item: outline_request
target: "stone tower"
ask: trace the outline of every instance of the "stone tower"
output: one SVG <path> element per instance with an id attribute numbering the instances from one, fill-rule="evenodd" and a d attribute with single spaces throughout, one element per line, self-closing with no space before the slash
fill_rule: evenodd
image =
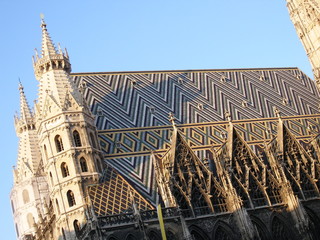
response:
<path id="1" fill-rule="evenodd" d="M 287 0 L 287 7 L 289 11 L 290 17 L 294 25 L 298 35 L 304 47 L 310 61 L 314 75 L 315 80 L 317 84 L 318 89 L 320 89 L 320 14 L 319 1 L 315 0 Z"/>
<path id="2" fill-rule="evenodd" d="M 35 230 L 34 225 L 41 217 L 45 211 L 44 206 L 47 205 L 49 193 L 45 174 L 43 170 L 40 152 L 38 146 L 38 138 L 35 126 L 35 117 L 29 107 L 21 84 L 19 85 L 20 95 L 20 116 L 15 116 L 15 124 L 16 132 L 19 138 L 19 144 L 17 165 L 14 169 L 14 186 L 10 195 L 16 230 L 18 239 L 24 239 L 27 235 L 32 235 Z"/>
<path id="3" fill-rule="evenodd" d="M 67 51 L 57 50 L 51 40 L 43 19 L 41 25 L 42 31 L 42 46 L 41 55 L 36 54 L 34 58 L 34 67 L 35 75 L 39 83 L 38 101 L 36 105 L 36 126 L 39 146 L 42 155 L 44 170 L 46 174 L 50 193 L 50 197 L 56 217 L 55 222 L 55 235 L 53 232 L 53 239 L 72 239 L 86 221 L 86 186 L 98 181 L 102 167 L 101 164 L 101 155 L 98 144 L 94 118 L 87 106 L 80 91 L 72 81 L 69 75 L 71 68 Z"/>
<path id="4" fill-rule="evenodd" d="M 42 33 L 42 45 L 41 54 L 36 53 L 33 62 L 35 76 L 39 83 L 38 99 L 35 105 L 35 113 L 31 112 L 25 98 L 22 86 L 20 86 L 21 110 L 21 116 L 16 118 L 16 130 L 20 140 L 18 161 L 17 166 L 14 170 L 15 181 L 11 197 L 17 231 L 20 239 L 25 239 L 29 235 L 39 239 L 43 239 L 43 233 L 48 226 L 50 230 L 44 239 L 61 239 L 65 240 L 74 239 L 76 234 L 86 222 L 88 215 L 86 186 L 98 182 L 102 168 L 102 157 L 98 142 L 96 129 L 93 116 L 86 104 L 81 92 L 75 85 L 69 76 L 71 68 L 67 51 L 57 50 L 49 36 L 44 19 L 41 23 Z"/>

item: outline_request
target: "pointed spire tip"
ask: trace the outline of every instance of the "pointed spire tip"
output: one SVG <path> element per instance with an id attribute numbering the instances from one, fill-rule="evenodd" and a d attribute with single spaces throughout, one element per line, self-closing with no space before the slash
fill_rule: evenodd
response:
<path id="1" fill-rule="evenodd" d="M 40 15 L 41 23 L 41 27 L 42 29 L 46 29 L 46 24 L 44 19 L 44 15 L 42 12 Z"/>
<path id="2" fill-rule="evenodd" d="M 21 82 L 20 78 L 18 78 L 19 84 L 17 85 L 19 85 L 18 89 L 21 91 L 23 91 L 24 88 Z"/>

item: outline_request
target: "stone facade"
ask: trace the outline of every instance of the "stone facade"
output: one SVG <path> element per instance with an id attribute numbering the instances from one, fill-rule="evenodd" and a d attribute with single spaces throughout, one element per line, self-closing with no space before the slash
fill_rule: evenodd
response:
<path id="1" fill-rule="evenodd" d="M 26 235 L 33 234 L 35 230 L 34 224 L 39 221 L 39 216 L 45 212 L 44 205 L 48 199 L 49 190 L 46 178 L 46 175 L 41 166 L 40 158 L 40 152 L 38 146 L 38 137 L 36 129 L 36 122 L 35 117 L 30 110 L 25 97 L 22 85 L 20 84 L 19 88 L 20 92 L 20 103 L 21 107 L 20 112 L 20 117 L 16 116 L 15 119 L 15 126 L 17 134 L 19 138 L 19 151 L 17 165 L 14 170 L 14 187 L 12 190 L 10 195 L 15 224 L 18 235 Z"/>

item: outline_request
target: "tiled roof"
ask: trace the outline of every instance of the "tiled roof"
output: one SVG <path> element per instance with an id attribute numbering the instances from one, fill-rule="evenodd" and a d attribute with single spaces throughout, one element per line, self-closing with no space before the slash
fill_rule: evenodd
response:
<path id="1" fill-rule="evenodd" d="M 85 73 L 73 73 L 72 77 L 77 84 L 86 86 L 84 92 L 85 97 L 96 117 L 96 124 L 102 144 L 114 144 L 115 153 L 135 151 L 141 149 L 146 151 L 159 144 L 159 138 L 163 143 L 170 140 L 170 131 L 166 134 L 152 132 L 143 134 L 137 130 L 131 137 L 121 133 L 117 129 L 163 126 L 169 124 L 168 113 L 173 111 L 177 124 L 187 124 L 220 121 L 225 121 L 224 113 L 227 109 L 233 120 L 264 118 L 274 117 L 273 107 L 277 107 L 283 116 L 307 115 L 319 113 L 319 94 L 314 82 L 297 68 L 263 68 L 261 69 L 177 70 L 163 71 L 119 72 Z M 154 202 L 156 196 L 155 191 L 154 171 L 149 154 L 142 156 L 125 156 L 108 160 L 108 163 L 118 171 L 147 198 Z M 112 149 L 104 145 L 105 154 L 109 154 Z M 197 133 L 193 132 L 193 138 L 197 138 Z M 108 130 L 108 137 L 103 130 Z M 140 138 L 140 143 L 134 140 Z"/>
<path id="2" fill-rule="evenodd" d="M 92 185 L 88 187 L 89 196 L 95 212 L 97 216 L 104 216 L 118 214 L 125 212 L 133 212 L 133 204 L 134 202 L 139 210 L 148 210 L 153 209 L 153 206 L 140 195 L 121 175 L 110 166 L 108 166 L 105 170 L 104 174 L 105 178 L 103 183 Z"/>

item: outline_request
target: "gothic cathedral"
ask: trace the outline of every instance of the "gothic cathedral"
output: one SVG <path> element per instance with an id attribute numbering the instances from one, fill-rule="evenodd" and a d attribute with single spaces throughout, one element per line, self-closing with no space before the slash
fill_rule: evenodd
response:
<path id="1" fill-rule="evenodd" d="M 297 68 L 225 69 L 125 72 L 71 73 L 71 65 L 67 51 L 55 46 L 49 35 L 45 21 L 41 20 L 42 40 L 42 50 L 33 57 L 34 74 L 39 83 L 38 97 L 33 110 L 29 107 L 22 84 L 19 84 L 20 98 L 20 115 L 15 117 L 15 127 L 19 140 L 18 161 L 13 171 L 14 183 L 10 197 L 18 240 L 65 240 L 82 239 L 131 240 L 192 239 L 197 240 L 266 239 L 320 239 L 320 107 L 319 103 L 320 75 L 320 8 L 317 0 L 287 0 L 287 6 L 293 23 L 306 51 L 313 69 L 314 81 Z"/>

